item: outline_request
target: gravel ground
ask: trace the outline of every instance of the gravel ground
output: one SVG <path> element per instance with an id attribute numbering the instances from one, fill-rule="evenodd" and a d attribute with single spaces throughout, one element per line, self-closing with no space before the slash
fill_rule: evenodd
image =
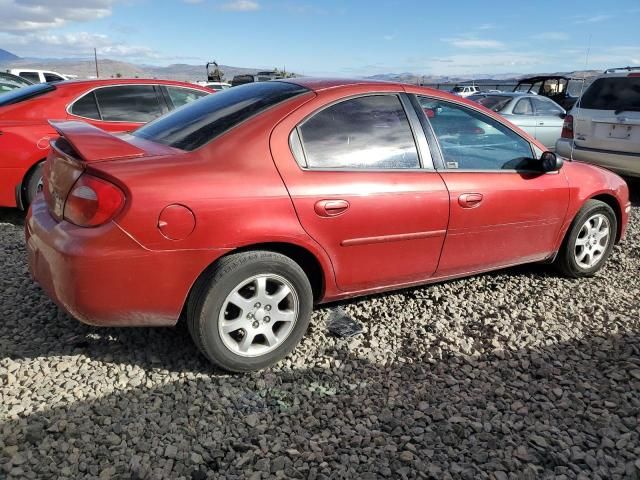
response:
<path id="1" fill-rule="evenodd" d="M 22 216 L 14 211 L 0 210 L 0 478 L 239 478 L 342 478 L 535 479 L 640 478 L 640 187 L 635 185 L 632 221 L 626 242 L 616 248 L 607 268 L 594 278 L 578 281 L 561 278 L 546 266 L 531 266 L 344 303 L 343 308 L 364 325 L 364 335 L 350 340 L 330 338 L 325 329 L 329 309 L 316 310 L 313 325 L 302 345 L 276 368 L 250 375 L 228 375 L 213 370 L 193 348 L 185 329 L 97 329 L 80 324 L 58 310 L 30 280 L 24 260 Z"/>

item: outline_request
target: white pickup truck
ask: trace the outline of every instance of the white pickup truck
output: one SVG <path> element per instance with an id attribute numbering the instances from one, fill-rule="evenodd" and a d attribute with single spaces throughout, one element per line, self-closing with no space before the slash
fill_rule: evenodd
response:
<path id="1" fill-rule="evenodd" d="M 33 69 L 19 68 L 8 69 L 8 72 L 26 79 L 34 83 L 52 83 L 71 79 L 77 77 L 74 75 L 65 75 L 52 71 Z"/>

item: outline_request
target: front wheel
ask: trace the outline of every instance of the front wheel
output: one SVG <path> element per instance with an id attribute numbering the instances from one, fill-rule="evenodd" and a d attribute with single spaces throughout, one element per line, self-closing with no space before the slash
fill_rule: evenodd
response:
<path id="1" fill-rule="evenodd" d="M 302 338 L 309 324 L 313 301 L 311 286 L 305 273 L 297 263 L 282 254 L 268 251 L 254 251 L 233 254 L 220 260 L 203 280 L 199 282 L 189 300 L 187 317 L 189 329 L 194 342 L 205 356 L 214 364 L 228 371 L 241 372 L 256 370 L 272 365 L 292 351 Z"/>
<path id="2" fill-rule="evenodd" d="M 615 214 L 610 206 L 598 200 L 588 200 L 578 213 L 564 241 L 556 261 L 556 265 L 565 275 L 576 278 L 591 276 L 601 269 L 610 255 L 613 247 L 617 230 L 617 220 Z"/>

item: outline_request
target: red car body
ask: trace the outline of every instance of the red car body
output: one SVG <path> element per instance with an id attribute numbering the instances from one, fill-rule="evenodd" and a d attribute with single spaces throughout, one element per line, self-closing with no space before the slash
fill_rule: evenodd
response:
<path id="1" fill-rule="evenodd" d="M 374 92 L 421 95 L 467 106 L 507 125 L 542 151 L 544 147 L 492 112 L 476 104 L 440 91 L 393 83 L 338 80 L 293 79 L 309 91 L 278 104 L 254 116 L 191 152 L 129 135 L 119 138 L 83 123 L 56 125 L 68 143 L 57 145 L 50 157 L 46 177 L 51 184 L 47 198 L 39 194 L 27 217 L 26 231 L 30 268 L 35 278 L 55 301 L 79 320 L 93 325 L 175 325 L 196 280 L 215 262 L 231 252 L 255 249 L 276 250 L 294 259 L 310 277 L 316 303 L 470 275 L 523 263 L 551 260 L 557 253 L 576 213 L 588 199 L 598 198 L 612 206 L 618 219 L 617 241 L 624 235 L 630 209 L 626 182 L 609 171 L 568 160 L 559 171 L 548 174 L 529 174 L 515 171 L 477 172 L 431 169 L 372 171 L 311 171 L 299 167 L 289 142 L 291 131 L 306 118 L 336 101 Z M 94 228 L 80 227 L 62 219 L 67 192 L 82 174 L 105 180 L 121 189 L 127 201 L 112 219 Z"/>
<path id="2" fill-rule="evenodd" d="M 49 86 L 52 90 L 24 100 L 3 106 L 0 96 L 0 162 L 0 206 L 9 207 L 22 206 L 24 202 L 24 188 L 34 168 L 45 160 L 49 151 L 49 142 L 58 135 L 48 122 L 52 119 L 82 120 L 110 132 L 122 132 L 134 130 L 145 123 L 136 121 L 109 121 L 92 119 L 76 115 L 71 110 L 71 105 L 89 92 L 110 87 L 137 85 L 172 86 L 189 89 L 197 92 L 214 93 L 211 89 L 184 82 L 150 79 L 99 79 L 95 80 L 76 80 L 61 82 Z M 168 102 L 162 102 L 163 96 L 158 92 L 161 115 L 174 107 Z M 47 86 L 38 84 L 38 88 Z"/>

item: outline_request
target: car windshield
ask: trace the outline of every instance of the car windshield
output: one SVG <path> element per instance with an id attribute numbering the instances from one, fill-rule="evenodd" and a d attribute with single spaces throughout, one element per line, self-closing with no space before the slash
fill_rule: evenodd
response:
<path id="1" fill-rule="evenodd" d="M 595 80 L 591 85 L 584 93 L 580 101 L 580 107 L 587 109 L 624 111 L 625 110 L 640 110 L 640 77 L 606 77 Z"/>
<path id="2" fill-rule="evenodd" d="M 510 101 L 513 97 L 505 96 L 494 95 L 488 96 L 477 96 L 475 95 L 468 98 L 479 103 L 485 107 L 495 112 L 501 111 Z"/>
<path id="3" fill-rule="evenodd" d="M 42 84 L 37 84 L 18 88 L 2 95 L 0 98 L 0 107 L 21 102 L 47 93 L 56 89 L 54 85 L 44 83 Z"/>
<path id="4" fill-rule="evenodd" d="M 261 112 L 281 102 L 308 91 L 307 89 L 296 84 L 276 81 L 272 82 L 252 83 L 219 92 L 188 104 L 136 130 L 133 135 L 184 150 L 193 150 L 203 145 L 236 125 Z"/>

